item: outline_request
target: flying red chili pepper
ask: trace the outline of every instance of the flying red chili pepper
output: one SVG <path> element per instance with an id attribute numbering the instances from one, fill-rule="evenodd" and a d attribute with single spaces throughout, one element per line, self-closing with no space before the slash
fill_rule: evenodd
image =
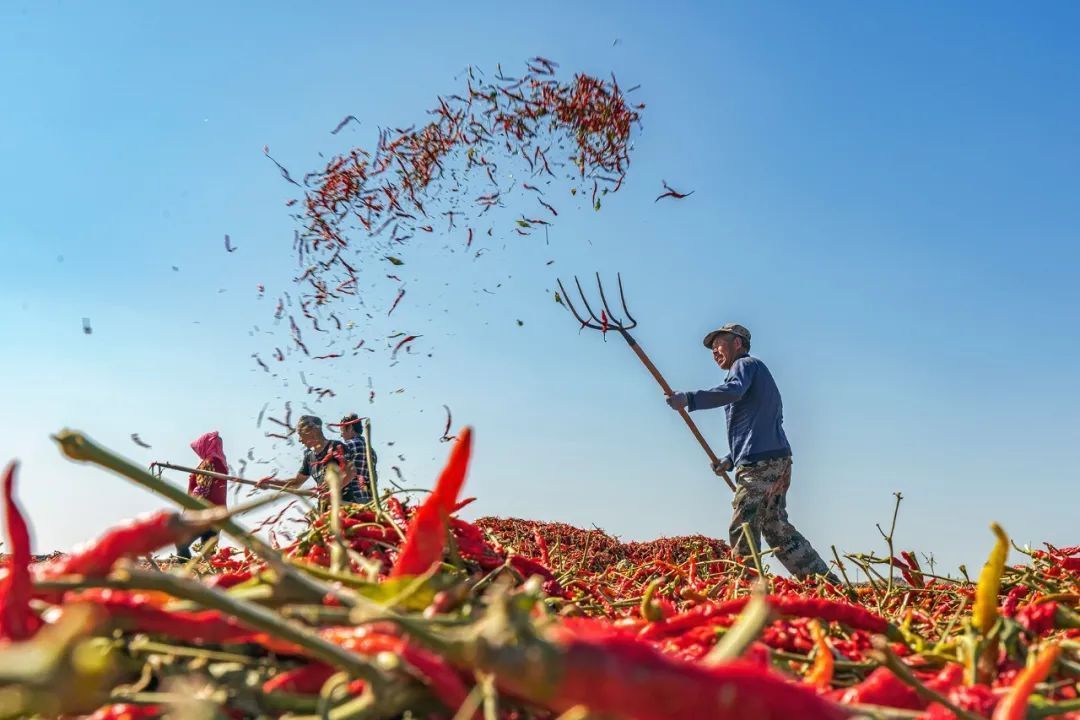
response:
<path id="1" fill-rule="evenodd" d="M 341 130 L 350 122 L 354 122 L 358 124 L 361 122 L 353 115 L 348 115 L 339 122 L 331 132 L 330 134 L 335 135 Z"/>
<path id="2" fill-rule="evenodd" d="M 670 187 L 667 183 L 662 181 L 663 188 L 666 190 L 653 201 L 656 202 L 666 197 L 671 197 L 675 199 L 682 199 L 694 194 L 695 190 L 688 193 L 683 193 L 676 191 Z"/>
<path id="3" fill-rule="evenodd" d="M 388 309 L 387 317 L 391 314 L 397 306 L 405 294 L 405 288 L 400 288 L 398 293 L 389 310 Z"/>
<path id="4" fill-rule="evenodd" d="M 409 335 L 404 338 L 395 345 L 391 354 L 391 359 L 395 358 L 397 353 L 401 348 L 407 344 L 412 342 L 422 336 L 418 335 Z"/>

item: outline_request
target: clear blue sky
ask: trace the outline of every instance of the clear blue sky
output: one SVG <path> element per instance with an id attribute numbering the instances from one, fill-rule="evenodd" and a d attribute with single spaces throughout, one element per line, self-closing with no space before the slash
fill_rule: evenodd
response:
<path id="1" fill-rule="evenodd" d="M 621 270 L 639 322 L 638 338 L 677 389 L 713 386 L 723 377 L 699 343 L 704 332 L 726 321 L 745 323 L 781 386 L 795 461 L 790 517 L 821 551 L 881 549 L 875 522 L 887 523 L 895 490 L 905 495 L 896 537 L 901 546 L 932 553 L 946 568 L 979 567 L 992 540 L 986 525 L 996 519 L 1020 542 L 1075 543 L 1080 384 L 1075 373 L 1080 159 L 1077 6 L 1051 2 L 1033 10 L 1006 3 L 903 4 L 515 3 L 291 4 L 7 2 L 0 9 L 0 238 L 1 456 L 22 458 L 21 492 L 42 550 L 63 548 L 160 501 L 106 474 L 61 460 L 47 436 L 64 426 L 79 428 L 140 462 L 194 459 L 186 444 L 204 430 L 220 429 L 233 463 L 252 446 L 291 473 L 299 452 L 262 441 L 253 420 L 266 400 L 303 399 L 253 369 L 249 353 L 267 348 L 248 332 L 269 327 L 273 301 L 255 298 L 256 282 L 279 290 L 293 271 L 287 187 L 261 153 L 264 144 L 297 175 L 319 166 L 319 155 L 373 142 L 376 127 L 420 123 L 438 93 L 451 94 L 465 65 L 512 70 L 535 53 L 560 61 L 563 72 L 615 73 L 646 104 L 627 182 L 599 213 L 564 202 L 548 245 L 507 235 L 475 263 L 446 249 L 458 241 L 436 236 L 403 252 L 413 289 L 393 319 L 403 330 L 422 328 L 425 346 L 391 369 L 381 354 L 340 366 L 335 382 L 355 392 L 319 406 L 329 419 L 354 409 L 374 416 L 384 473 L 398 463 L 412 485 L 428 486 L 448 447 L 439 443 L 444 403 L 478 431 L 470 512 L 561 520 L 638 539 L 678 533 L 726 534 L 730 495 L 643 368 L 619 339 L 582 335 L 549 296 L 556 275 Z M 718 450 L 726 448 L 721 411 L 695 415 Z M 697 193 L 685 201 L 652 203 L 662 180 Z M 347 113 L 362 121 L 335 137 L 328 132 Z M 144 451 L 128 439 L 134 431 L 154 447 Z M 367 405 L 368 376 L 379 395 Z M 223 252 L 225 232 L 240 250 Z"/>

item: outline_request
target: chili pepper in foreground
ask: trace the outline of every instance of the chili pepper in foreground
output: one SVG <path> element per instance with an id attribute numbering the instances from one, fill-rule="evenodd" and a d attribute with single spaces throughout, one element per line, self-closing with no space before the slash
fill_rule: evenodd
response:
<path id="1" fill-rule="evenodd" d="M 992 716 L 992 720 L 1022 720 L 1026 717 L 1028 700 L 1036 684 L 1043 681 L 1047 676 L 1054 665 L 1060 652 L 1060 645 L 1052 644 L 1043 649 L 1032 664 L 1021 672 L 1007 694 L 996 707 Z"/>
<path id="2" fill-rule="evenodd" d="M 1054 601 L 1038 604 L 1025 606 L 1016 613 L 1015 618 L 1019 624 L 1031 633 L 1037 636 L 1042 636 L 1048 634 L 1054 630 L 1056 626 L 1055 622 L 1058 606 Z"/>
<path id="3" fill-rule="evenodd" d="M 14 497 L 14 483 L 17 464 L 12 461 L 5 469 L 3 479 L 3 494 L 5 523 L 7 531 L 9 552 L 6 575 L 0 581 L 0 639 L 16 641 L 26 640 L 35 633 L 42 623 L 29 605 L 33 590 L 29 567 L 32 559 L 28 526 Z"/>
<path id="4" fill-rule="evenodd" d="M 35 574 L 40 578 L 48 578 L 71 574 L 98 576 L 107 574 L 118 560 L 143 556 L 162 547 L 175 545 L 209 528 L 216 522 L 228 515 L 228 511 L 221 508 L 183 515 L 174 511 L 161 510 L 132 519 L 107 531 L 99 538 L 84 544 L 69 555 L 36 567 Z"/>
<path id="5" fill-rule="evenodd" d="M 372 626 L 360 627 L 338 627 L 324 629 L 320 634 L 326 639 L 354 652 L 372 656 L 384 651 L 397 655 L 414 671 L 414 675 L 431 690 L 434 695 L 449 708 L 456 709 L 467 699 L 468 691 L 464 683 L 446 659 L 412 643 L 409 639 L 399 636 L 392 627 L 388 628 L 392 632 L 382 632 Z"/>
<path id="6" fill-rule="evenodd" d="M 845 704 L 867 704 L 904 709 L 919 710 L 927 707 L 927 702 L 918 695 L 912 687 L 906 684 L 887 668 L 878 666 L 866 679 L 854 686 L 828 693 L 828 697 Z M 964 670 L 960 665 L 951 664 L 946 666 L 935 676 L 924 683 L 926 687 L 939 693 L 946 694 L 959 685 L 963 678 Z"/>
<path id="7" fill-rule="evenodd" d="M 256 631 L 247 629 L 231 618 L 223 616 L 220 612 L 212 610 L 171 612 L 163 608 L 149 594 L 108 589 L 96 589 L 70 594 L 65 601 L 89 600 L 104 610 L 114 622 L 141 632 L 164 635 L 186 641 L 217 644 L 249 642 L 257 635 Z"/>
<path id="8" fill-rule="evenodd" d="M 476 664 L 495 675 L 497 685 L 505 691 L 530 700 L 559 713 L 581 704 L 593 713 L 645 720 L 669 720 L 673 718 L 709 718 L 713 720 L 791 720 L 840 720 L 850 713 L 805 688 L 791 684 L 777 675 L 741 661 L 710 668 L 668 658 L 638 640 L 613 636 L 574 639 L 555 646 L 545 644 L 532 648 L 482 646 L 477 649 Z"/>
<path id="9" fill-rule="evenodd" d="M 417 511 L 410 522 L 405 541 L 397 561 L 391 572 L 391 577 L 420 574 L 430 569 L 432 565 L 442 559 L 446 541 L 447 517 L 450 510 L 456 503 L 458 495 L 463 484 L 471 452 L 471 428 L 466 427 L 460 434 L 452 450 L 446 466 L 437 480 L 434 490 Z"/>
<path id="10" fill-rule="evenodd" d="M 830 697 L 844 704 L 868 704 L 903 709 L 919 710 L 926 706 L 912 688 L 904 683 L 888 668 L 878 666 L 866 679 L 851 687 L 829 693 Z"/>
<path id="11" fill-rule="evenodd" d="M 119 703 L 103 706 L 89 716 L 87 720 L 138 720 L 142 718 L 157 718 L 163 715 L 163 707 L 156 705 L 140 705 Z"/>
<path id="12" fill-rule="evenodd" d="M 971 686 L 958 686 L 949 690 L 947 699 L 959 708 L 976 714 L 980 717 L 989 717 L 1000 699 L 989 686 L 979 684 Z M 931 703 L 923 720 L 957 720 L 957 715 L 938 703 Z"/>
<path id="13" fill-rule="evenodd" d="M 316 662 L 279 673 L 262 684 L 262 692 L 269 693 L 277 691 L 300 694 L 318 694 L 327 680 L 336 672 L 332 667 L 323 663 Z"/>
<path id="14" fill-rule="evenodd" d="M 972 625 L 984 634 L 990 630 L 997 618 L 998 612 L 998 596 L 1009 548 L 1009 540 L 1003 529 L 996 523 L 992 523 L 991 528 L 996 537 L 996 543 L 980 573 L 977 585 L 975 600 L 972 611 Z"/>

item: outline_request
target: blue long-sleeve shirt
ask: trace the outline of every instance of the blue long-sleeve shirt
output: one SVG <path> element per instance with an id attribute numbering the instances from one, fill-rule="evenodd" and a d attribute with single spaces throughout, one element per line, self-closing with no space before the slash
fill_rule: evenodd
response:
<path id="1" fill-rule="evenodd" d="M 725 406 L 730 453 L 728 457 L 734 466 L 791 455 L 791 449 L 783 429 L 782 402 L 778 388 L 769 370 L 760 359 L 747 355 L 736 360 L 729 371 L 724 383 L 713 389 L 687 393 L 688 412 Z"/>

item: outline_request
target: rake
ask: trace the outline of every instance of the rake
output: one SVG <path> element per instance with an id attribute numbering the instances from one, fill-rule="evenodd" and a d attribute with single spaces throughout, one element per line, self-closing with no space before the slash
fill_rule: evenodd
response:
<path id="1" fill-rule="evenodd" d="M 621 275 L 617 275 L 619 298 L 626 321 L 615 315 L 609 306 L 599 274 L 596 272 L 596 281 L 602 308 L 598 317 L 591 307 L 577 275 L 573 278 L 583 307 L 587 312 L 587 317 L 578 312 L 561 281 L 557 280 L 563 302 L 583 328 L 598 330 L 605 334 L 609 331 L 615 331 L 619 333 L 661 387 L 666 396 L 670 396 L 673 392 L 671 387 L 634 338 L 629 331 L 637 326 L 637 322 L 630 313 L 626 303 L 621 280 Z M 680 415 L 714 466 L 719 462 L 717 457 L 685 409 L 679 409 Z M 725 470 L 718 472 L 733 492 L 737 489 Z"/>

